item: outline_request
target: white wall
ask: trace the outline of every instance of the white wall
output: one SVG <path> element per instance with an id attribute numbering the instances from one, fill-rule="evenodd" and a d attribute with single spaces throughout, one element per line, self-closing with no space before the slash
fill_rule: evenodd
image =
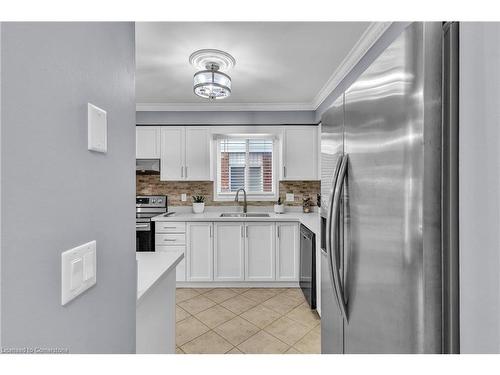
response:
<path id="1" fill-rule="evenodd" d="M 72 353 L 130 353 L 135 351 L 136 265 L 135 256 L 135 96 L 135 47 L 133 23 L 3 23 L 1 35 L 1 155 L 1 268 L 1 333 L 2 347 L 66 348 Z M 97 240 L 97 285 L 65 306 L 60 305 L 60 256 L 63 251 L 91 240 Z M 87 151 L 87 101 L 108 111 L 108 154 Z"/>
<path id="2" fill-rule="evenodd" d="M 460 84 L 459 177 L 460 265 L 460 345 L 462 353 L 500 353 L 500 347 L 500 23 L 460 23 Z"/>

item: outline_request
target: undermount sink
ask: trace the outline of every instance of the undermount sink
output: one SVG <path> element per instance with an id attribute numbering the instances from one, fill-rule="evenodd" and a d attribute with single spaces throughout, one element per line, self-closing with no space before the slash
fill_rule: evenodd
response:
<path id="1" fill-rule="evenodd" d="M 219 216 L 222 217 L 269 217 L 269 214 L 267 213 L 223 213 Z"/>

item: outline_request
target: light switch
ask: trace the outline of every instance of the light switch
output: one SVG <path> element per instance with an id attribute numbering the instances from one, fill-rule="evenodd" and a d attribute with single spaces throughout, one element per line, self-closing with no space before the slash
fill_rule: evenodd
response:
<path id="1" fill-rule="evenodd" d="M 294 200 L 294 194 L 292 193 L 286 193 L 286 201 L 291 202 L 295 201 Z"/>
<path id="2" fill-rule="evenodd" d="M 96 284 L 96 241 L 92 241 L 87 243 L 66 251 L 61 254 L 61 302 L 63 306 L 91 287 Z"/>
<path id="3" fill-rule="evenodd" d="M 181 196 L 181 200 L 182 202 L 186 202 L 187 201 L 187 197 L 185 193 L 182 193 Z"/>
<path id="4" fill-rule="evenodd" d="M 82 258 L 77 258 L 71 262 L 71 271 L 70 286 L 71 290 L 74 290 L 80 287 L 83 281 L 83 262 Z"/>
<path id="5" fill-rule="evenodd" d="M 87 281 L 95 276 L 95 252 L 91 252 L 86 254 L 85 254 L 83 258 L 83 281 Z"/>
<path id="6" fill-rule="evenodd" d="M 102 109 L 88 102 L 88 149 L 92 151 L 103 152 L 103 153 L 107 152 L 107 113 Z"/>

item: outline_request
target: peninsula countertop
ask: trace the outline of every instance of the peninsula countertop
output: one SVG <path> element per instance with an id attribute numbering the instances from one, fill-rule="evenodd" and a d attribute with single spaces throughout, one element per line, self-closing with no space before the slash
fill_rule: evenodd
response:
<path id="1" fill-rule="evenodd" d="M 262 217 L 221 217 L 221 213 L 241 213 L 241 208 L 218 206 L 220 207 L 207 207 L 204 213 L 198 214 L 192 213 L 190 207 L 172 207 L 168 210 L 176 213 L 168 216 L 160 215 L 153 217 L 151 221 L 164 222 L 177 222 L 181 221 L 190 222 L 196 221 L 215 222 L 234 222 L 238 221 L 249 222 L 299 222 L 306 226 L 318 236 L 320 232 L 320 217 L 318 212 L 304 213 L 300 210 L 294 211 L 290 210 L 282 214 L 277 214 L 262 207 L 253 207 L 248 213 L 266 213 L 270 216 Z"/>
<path id="2" fill-rule="evenodd" d="M 181 249 L 176 251 L 162 252 L 140 252 L 136 253 L 137 267 L 137 303 L 139 303 L 142 297 L 152 288 L 168 273 L 175 270 L 175 268 L 180 261 L 184 258 L 184 253 Z"/>

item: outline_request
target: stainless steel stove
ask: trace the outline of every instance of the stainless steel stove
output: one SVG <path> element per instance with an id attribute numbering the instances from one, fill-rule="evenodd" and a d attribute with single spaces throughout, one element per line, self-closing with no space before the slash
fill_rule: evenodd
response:
<path id="1" fill-rule="evenodd" d="M 167 196 L 136 196 L 136 251 L 139 252 L 155 251 L 154 236 L 154 224 L 151 220 L 152 217 L 166 213 L 168 208 L 167 203 Z"/>

